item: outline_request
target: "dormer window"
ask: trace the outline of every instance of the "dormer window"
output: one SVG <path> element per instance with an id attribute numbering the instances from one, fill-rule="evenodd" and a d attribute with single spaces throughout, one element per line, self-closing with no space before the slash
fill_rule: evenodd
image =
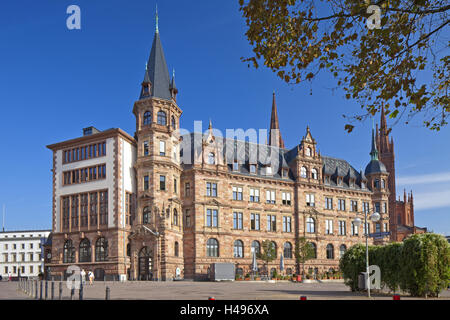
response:
<path id="1" fill-rule="evenodd" d="M 300 177 L 301 176 L 303 178 L 307 178 L 307 171 L 306 167 L 301 167 Z"/>
<path id="2" fill-rule="evenodd" d="M 211 165 L 215 164 L 215 154 L 213 153 L 209 153 L 208 158 L 208 164 L 213 164 Z"/>
<path id="3" fill-rule="evenodd" d="M 354 182 L 355 181 L 351 180 L 349 182 L 349 187 L 352 188 L 354 187 Z"/>
<path id="4" fill-rule="evenodd" d="M 311 170 L 311 173 L 312 179 L 317 180 L 318 178 L 318 173 L 317 168 L 316 170 L 315 168 Z"/>
<path id="5" fill-rule="evenodd" d="M 361 188 L 364 189 L 366 188 L 366 183 L 365 182 L 361 182 Z"/>
<path id="6" fill-rule="evenodd" d="M 256 165 L 254 164 L 250 164 L 250 173 L 255 174 L 256 174 Z"/>
<path id="7" fill-rule="evenodd" d="M 341 177 L 340 179 L 338 176 L 337 181 L 338 186 L 342 186 L 343 185 L 343 181 Z"/>
<path id="8" fill-rule="evenodd" d="M 282 169 L 282 176 L 283 178 L 287 178 L 288 176 L 288 169 Z"/>
<path id="9" fill-rule="evenodd" d="M 271 175 L 272 173 L 272 167 L 271 166 L 267 166 L 266 168 L 265 166 L 265 174 L 267 175 Z"/>
<path id="10" fill-rule="evenodd" d="M 233 171 L 239 171 L 239 165 L 237 161 L 236 160 L 233 164 Z"/>
<path id="11" fill-rule="evenodd" d="M 326 175 L 325 178 L 325 182 L 326 184 L 330 184 L 330 176 Z"/>

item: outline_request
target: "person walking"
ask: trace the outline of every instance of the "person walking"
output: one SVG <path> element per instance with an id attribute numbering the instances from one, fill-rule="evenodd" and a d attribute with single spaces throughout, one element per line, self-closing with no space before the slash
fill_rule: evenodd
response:
<path id="1" fill-rule="evenodd" d="M 11 281 L 12 280 L 12 276 L 10 271 L 8 274 L 8 281 Z"/>
<path id="2" fill-rule="evenodd" d="M 89 271 L 88 275 L 89 279 L 90 285 L 92 285 L 94 280 L 94 275 L 92 271 Z"/>
<path id="3" fill-rule="evenodd" d="M 82 269 L 80 273 L 82 281 L 83 286 L 85 283 L 86 277 L 86 273 L 84 269 Z"/>

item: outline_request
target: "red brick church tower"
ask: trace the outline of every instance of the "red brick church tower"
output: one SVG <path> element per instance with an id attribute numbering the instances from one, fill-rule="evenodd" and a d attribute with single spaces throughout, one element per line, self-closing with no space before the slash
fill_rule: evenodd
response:
<path id="1" fill-rule="evenodd" d="M 389 173 L 388 181 L 388 185 L 390 193 L 389 198 L 389 211 L 390 219 L 391 241 L 401 241 L 410 234 L 427 232 L 427 228 L 422 228 L 414 226 L 414 209 L 413 196 L 412 191 L 407 196 L 405 190 L 404 193 L 403 202 L 399 197 L 398 201 L 396 198 L 395 167 L 395 160 L 394 143 L 393 138 L 389 139 L 389 135 L 390 131 L 387 127 L 386 116 L 384 111 L 384 107 L 382 107 L 381 114 L 380 126 L 378 129 L 378 123 L 376 130 L 376 140 L 379 151 L 379 157 Z"/>

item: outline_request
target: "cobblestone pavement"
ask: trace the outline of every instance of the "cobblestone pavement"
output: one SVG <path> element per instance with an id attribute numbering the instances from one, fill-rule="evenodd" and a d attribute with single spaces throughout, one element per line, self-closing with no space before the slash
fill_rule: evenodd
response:
<path id="1" fill-rule="evenodd" d="M 86 284 L 84 288 L 84 299 L 105 299 L 106 287 L 110 287 L 110 299 L 155 300 L 205 300 L 212 296 L 218 300 L 222 299 L 233 300 L 298 300 L 300 296 L 307 296 L 307 300 L 364 300 L 368 299 L 365 294 L 352 292 L 342 283 L 304 283 L 282 282 L 273 283 L 265 282 L 248 282 L 244 281 L 234 282 L 203 282 L 178 281 L 174 282 L 128 282 L 124 283 L 112 282 L 97 282 L 92 285 Z M 17 290 L 17 282 L 0 282 L 0 299 L 31 299 L 26 294 Z M 64 300 L 70 299 L 70 291 L 63 281 L 62 286 L 62 296 Z M 381 299 L 392 300 L 392 294 L 374 294 L 372 299 Z M 450 299 L 450 291 L 445 289 L 439 299 Z M 59 282 L 55 282 L 55 300 L 59 294 Z M 51 299 L 51 286 L 49 281 L 48 288 L 48 299 Z M 417 299 L 405 295 L 400 299 Z M 78 299 L 78 290 L 75 290 L 74 299 Z M 43 297 L 46 292 L 43 288 Z"/>

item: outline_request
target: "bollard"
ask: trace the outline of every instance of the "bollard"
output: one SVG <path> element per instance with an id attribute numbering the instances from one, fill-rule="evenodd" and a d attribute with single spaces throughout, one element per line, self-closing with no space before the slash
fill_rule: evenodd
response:
<path id="1" fill-rule="evenodd" d="M 400 295 L 398 294 L 394 294 L 393 296 L 393 300 L 400 300 Z"/>
<path id="2" fill-rule="evenodd" d="M 38 297 L 38 284 L 36 279 L 35 281 L 35 298 L 37 301 Z"/>
<path id="3" fill-rule="evenodd" d="M 54 283 L 52 280 L 51 285 L 51 300 L 54 300 Z"/>
<path id="4" fill-rule="evenodd" d="M 46 279 L 45 284 L 45 300 L 49 299 L 48 298 L 48 282 Z"/>
<path id="5" fill-rule="evenodd" d="M 60 280 L 59 285 L 59 300 L 62 300 L 62 283 Z"/>
<path id="6" fill-rule="evenodd" d="M 213 298 L 212 296 L 207 299 L 209 300 L 216 300 L 214 296 Z"/>
<path id="7" fill-rule="evenodd" d="M 301 295 L 300 300 L 307 300 L 307 297 L 306 296 L 302 296 Z"/>
<path id="8" fill-rule="evenodd" d="M 110 289 L 107 285 L 106 287 L 106 293 L 105 300 L 110 300 Z"/>
<path id="9" fill-rule="evenodd" d="M 42 281 L 39 281 L 40 291 L 40 295 L 39 299 L 42 300 L 43 298 L 43 290 Z"/>

